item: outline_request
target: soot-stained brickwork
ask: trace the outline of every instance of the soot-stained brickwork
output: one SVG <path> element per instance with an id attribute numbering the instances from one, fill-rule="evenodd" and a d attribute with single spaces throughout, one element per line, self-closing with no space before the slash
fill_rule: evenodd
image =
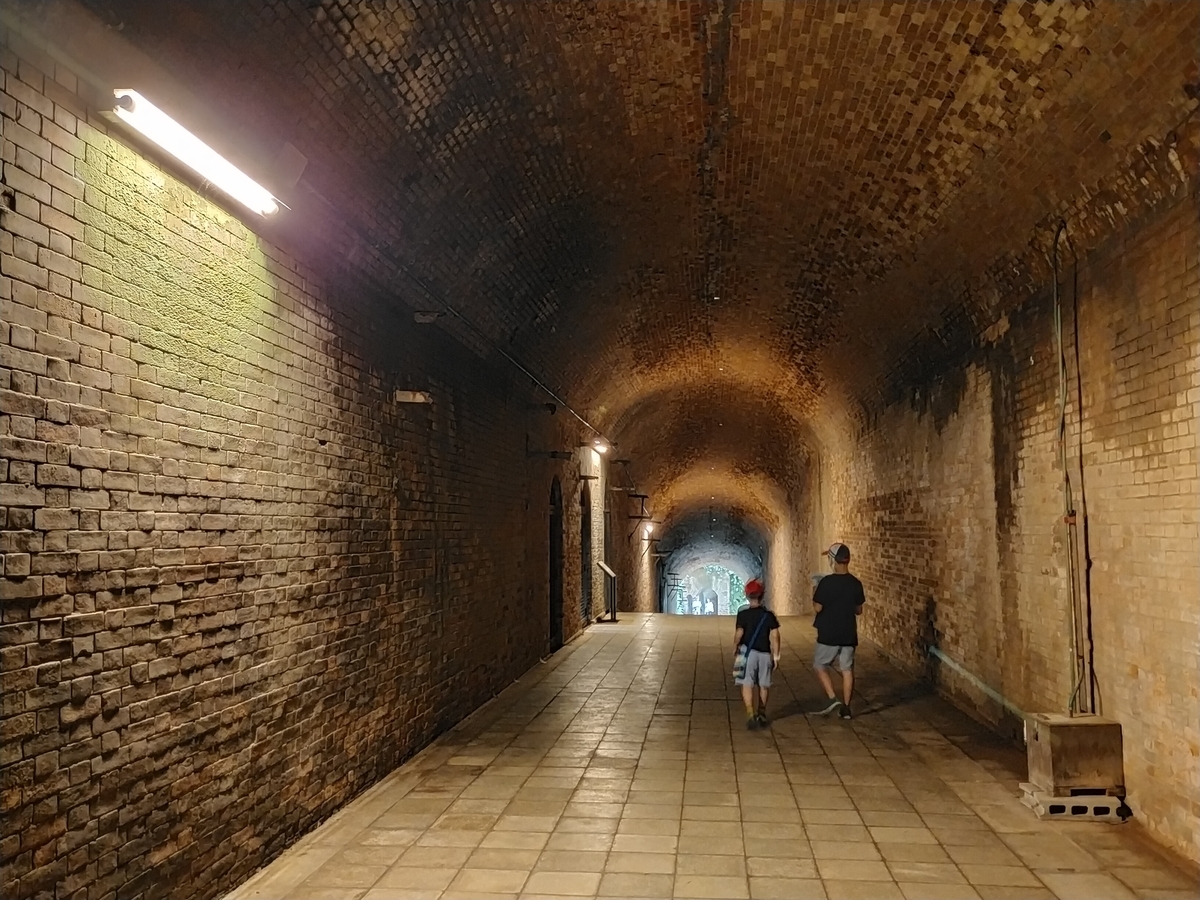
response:
<path id="1" fill-rule="evenodd" d="M 4 897 L 209 897 L 229 888 L 536 662 L 547 646 L 545 498 L 558 463 L 526 456 L 526 442 L 556 439 L 526 394 L 446 336 L 399 325 L 359 281 L 331 284 L 85 120 L 71 72 L 45 58 L 3 50 L 4 208 L 0 249 L 0 513 L 2 520 L 0 675 L 3 683 L 0 854 Z M 580 626 L 577 569 L 567 585 L 567 636 Z M 397 404 L 395 389 L 429 391 L 432 405 Z M 577 503 L 565 525 L 578 533 Z"/>
<path id="2" fill-rule="evenodd" d="M 864 616 L 866 634 L 911 670 L 926 671 L 959 703 L 1018 735 L 1021 724 L 961 676 L 927 657 L 933 644 L 1024 711 L 1064 711 L 1072 692 L 1066 550 L 1059 443 L 1058 381 L 1051 294 L 1044 290 L 990 328 L 971 353 L 952 360 L 879 414 L 865 431 L 852 431 L 834 454 L 829 528 L 856 549 L 855 570 L 863 578 L 870 602 Z M 1078 268 L 1078 368 L 1073 311 L 1076 270 L 1068 252 L 1063 276 L 1065 349 L 1068 362 L 1067 440 L 1075 503 L 1088 517 L 1095 658 L 1100 711 L 1123 724 L 1126 778 L 1135 815 L 1162 840 L 1193 856 L 1200 812 L 1191 797 L 1196 796 L 1197 706 L 1200 660 L 1195 639 L 1196 597 L 1200 595 L 1200 479 L 1198 475 L 1196 406 L 1200 399 L 1200 232 L 1193 195 L 1129 235 L 1111 240 L 1081 261 Z"/>

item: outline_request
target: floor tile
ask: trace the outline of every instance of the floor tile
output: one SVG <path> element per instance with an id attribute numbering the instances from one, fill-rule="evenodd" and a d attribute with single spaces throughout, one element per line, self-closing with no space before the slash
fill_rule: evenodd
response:
<path id="1" fill-rule="evenodd" d="M 635 852 L 615 850 L 608 855 L 603 867 L 604 871 L 643 874 L 675 874 L 676 856 L 672 853 Z"/>
<path id="2" fill-rule="evenodd" d="M 1136 900 L 1135 893 L 1111 875 L 1102 872 L 1084 873 L 1069 873 L 1038 871 L 1035 875 L 1061 900 Z"/>
<path id="3" fill-rule="evenodd" d="M 852 860 L 878 860 L 882 857 L 879 849 L 874 843 L 813 840 L 811 844 L 813 856 L 817 859 Z"/>
<path id="4" fill-rule="evenodd" d="M 444 890 L 458 873 L 457 868 L 401 867 L 393 866 L 379 880 L 375 887 Z"/>
<path id="5" fill-rule="evenodd" d="M 661 853 L 676 853 L 678 846 L 679 837 L 668 835 L 617 834 L 614 839 L 613 846 L 613 852 L 625 851 L 630 852 Z"/>
<path id="6" fill-rule="evenodd" d="M 906 900 L 979 900 L 980 896 L 976 889 L 965 883 L 957 884 L 929 883 L 922 882 L 916 883 L 899 882 L 898 887 Z"/>
<path id="7" fill-rule="evenodd" d="M 683 875 L 693 875 L 697 874 L 718 875 L 741 877 L 746 875 L 746 861 L 742 856 L 707 854 L 681 854 L 676 857 L 676 873 Z"/>
<path id="8" fill-rule="evenodd" d="M 804 879 L 780 877 L 750 877 L 750 897 L 754 900 L 824 900 L 827 896 L 823 883 L 816 879 Z"/>
<path id="9" fill-rule="evenodd" d="M 936 844 L 937 841 L 932 832 L 923 827 L 868 826 L 868 830 L 872 839 L 878 844 L 891 843 L 908 844 Z"/>
<path id="10" fill-rule="evenodd" d="M 898 886 L 891 882 L 852 880 L 833 880 L 825 879 L 824 885 L 829 900 L 904 900 Z"/>
<path id="11" fill-rule="evenodd" d="M 761 857 L 751 857 L 746 860 L 746 869 L 752 877 L 786 878 L 791 879 L 814 879 L 818 877 L 818 871 L 816 861 L 812 859 L 804 859 Z"/>
<path id="12" fill-rule="evenodd" d="M 914 861 L 890 861 L 886 864 L 894 879 L 898 882 L 954 884 L 966 884 L 966 879 L 955 865 L 947 863 L 934 863 Z"/>
<path id="13" fill-rule="evenodd" d="M 598 892 L 599 897 L 628 898 L 646 898 L 650 900 L 657 898 L 669 898 L 673 897 L 674 876 L 661 874 L 642 874 L 615 872 L 606 872 L 601 879 Z"/>
<path id="14" fill-rule="evenodd" d="M 419 845 L 408 848 L 395 864 L 400 867 L 449 867 L 458 868 L 462 866 L 470 856 L 473 851 L 468 847 L 428 847 Z"/>
<path id="15" fill-rule="evenodd" d="M 540 871 L 563 871 L 596 872 L 603 871 L 608 854 L 604 851 L 590 850 L 556 850 L 548 849 L 541 854 L 536 864 L 536 869 Z"/>
<path id="16" fill-rule="evenodd" d="M 718 898 L 732 900 L 748 900 L 749 895 L 748 883 L 746 877 L 713 876 L 709 875 L 679 875 L 675 877 L 674 898 Z"/>
<path id="17" fill-rule="evenodd" d="M 383 865 L 360 865 L 337 861 L 330 861 L 319 868 L 305 880 L 308 885 L 317 887 L 368 888 L 375 884 L 384 875 L 388 867 Z"/>
<path id="18" fill-rule="evenodd" d="M 827 860 L 818 858 L 816 862 L 820 876 L 824 880 L 869 881 L 892 881 L 892 875 L 884 863 L 875 861 L 853 860 Z"/>
<path id="19" fill-rule="evenodd" d="M 1019 866 L 976 864 L 960 864 L 959 867 L 969 882 L 975 885 L 993 885 L 1017 887 L 1037 887 L 1042 885 L 1029 869 Z"/>
<path id="20" fill-rule="evenodd" d="M 530 875 L 527 870 L 479 869 L 462 869 L 447 889 L 447 893 L 453 896 L 465 892 L 518 893 Z"/>
<path id="21" fill-rule="evenodd" d="M 600 880 L 600 873 L 580 872 L 533 872 L 526 884 L 525 889 L 527 893 L 541 893 L 560 896 L 590 896 L 596 893 Z"/>
<path id="22" fill-rule="evenodd" d="M 464 868 L 499 869 L 522 869 L 529 872 L 536 865 L 541 854 L 536 850 L 525 850 L 482 848 L 474 851 L 464 864 Z"/>
<path id="23" fill-rule="evenodd" d="M 516 850 L 539 850 L 544 847 L 551 836 L 549 833 L 491 832 L 483 838 L 479 845 L 480 848 Z"/>
<path id="24" fill-rule="evenodd" d="M 951 863 L 953 861 L 944 848 L 939 845 L 927 845 L 883 844 L 878 846 L 882 857 L 889 862 Z"/>

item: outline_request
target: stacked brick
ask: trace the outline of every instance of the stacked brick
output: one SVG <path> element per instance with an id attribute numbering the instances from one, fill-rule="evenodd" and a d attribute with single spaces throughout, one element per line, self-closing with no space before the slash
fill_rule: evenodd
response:
<path id="1" fill-rule="evenodd" d="M 551 467 L 525 458 L 528 399 L 445 335 L 416 334 L 348 274 L 337 280 L 314 273 L 112 138 L 85 115 L 72 73 L 25 45 L 0 51 L 4 210 L 0 210 L 0 668 L 0 882 L 3 897 L 210 897 L 233 885 L 536 662 L 546 646 L 545 506 Z M 430 407 L 394 404 L 394 388 L 430 390 Z"/>

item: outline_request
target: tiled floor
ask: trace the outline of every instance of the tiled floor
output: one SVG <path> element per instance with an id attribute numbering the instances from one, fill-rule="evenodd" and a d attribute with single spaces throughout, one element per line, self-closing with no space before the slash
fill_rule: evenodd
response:
<path id="1" fill-rule="evenodd" d="M 775 720 L 770 731 L 748 732 L 728 674 L 732 621 L 728 619 L 626 615 L 618 625 L 598 625 L 316 830 L 231 895 L 227 900 L 365 900 L 568 897 L 932 900 L 1195 898 L 1197 885 L 1130 826 L 1041 823 L 1015 798 L 1023 757 L 899 675 L 864 646 L 858 664 L 863 697 L 853 722 L 804 715 L 822 699 L 808 666 L 812 632 L 802 620 L 784 621 L 785 657 L 771 702 Z"/>

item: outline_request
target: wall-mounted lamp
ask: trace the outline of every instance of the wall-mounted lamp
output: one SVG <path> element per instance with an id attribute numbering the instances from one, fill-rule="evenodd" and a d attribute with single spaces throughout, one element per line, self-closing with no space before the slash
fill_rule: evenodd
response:
<path id="1" fill-rule="evenodd" d="M 654 525 L 651 521 L 644 524 L 643 529 L 644 537 L 648 539 L 652 535 L 654 531 Z"/>
<path id="2" fill-rule="evenodd" d="M 604 439 L 596 439 L 593 443 L 593 447 L 598 454 L 605 454 L 610 450 L 610 446 Z"/>
<path id="3" fill-rule="evenodd" d="M 393 395 L 393 399 L 395 403 L 416 404 L 431 404 L 433 400 L 430 392 L 420 391 L 396 390 Z"/>
<path id="4" fill-rule="evenodd" d="M 132 89 L 116 89 L 114 93 L 115 101 L 114 112 L 117 117 L 209 182 L 254 212 L 265 217 L 278 212 L 279 204 L 269 191 L 257 183 L 193 134 Z"/>

